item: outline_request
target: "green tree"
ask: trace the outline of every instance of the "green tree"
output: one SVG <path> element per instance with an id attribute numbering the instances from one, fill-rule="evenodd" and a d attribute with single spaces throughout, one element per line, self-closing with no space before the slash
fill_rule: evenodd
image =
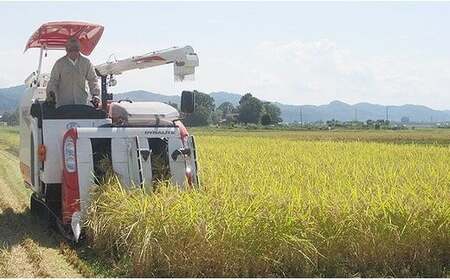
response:
<path id="1" fill-rule="evenodd" d="M 263 104 L 258 98 L 254 97 L 249 93 L 248 93 L 243 96 L 239 102 L 239 121 L 245 123 L 252 123 L 256 124 L 260 122 L 262 114 L 263 114 Z"/>
<path id="2" fill-rule="evenodd" d="M 185 119 L 185 124 L 189 126 L 206 126 L 212 122 L 212 114 L 215 108 L 214 99 L 207 94 L 198 91 L 194 91 L 195 93 L 195 109 L 193 113 L 186 116 Z"/>
<path id="3" fill-rule="evenodd" d="M 266 118 L 265 121 L 268 121 L 270 118 L 270 122 L 267 124 L 276 124 L 282 121 L 281 117 L 281 111 L 279 107 L 269 102 L 264 102 L 263 105 L 263 111 L 264 115 L 268 115 L 269 117 L 269 119 Z"/>
<path id="4" fill-rule="evenodd" d="M 215 124 L 219 123 L 222 119 L 224 114 L 221 110 L 217 108 L 214 112 L 212 112 L 211 116 L 211 120 L 213 124 Z"/>
<path id="5" fill-rule="evenodd" d="M 15 126 L 19 125 L 19 109 L 16 109 L 16 111 L 12 113 L 8 112 L 6 112 L 2 115 L 1 120 L 1 121 L 6 122 L 8 126 Z"/>
<path id="6" fill-rule="evenodd" d="M 270 115 L 268 114 L 264 114 L 261 119 L 261 124 L 264 125 L 269 125 L 273 123 L 273 122 Z"/>
<path id="7" fill-rule="evenodd" d="M 232 103 L 230 102 L 225 102 L 221 104 L 217 109 L 223 112 L 223 113 L 222 117 L 225 118 L 227 114 L 235 113 L 236 109 Z"/>

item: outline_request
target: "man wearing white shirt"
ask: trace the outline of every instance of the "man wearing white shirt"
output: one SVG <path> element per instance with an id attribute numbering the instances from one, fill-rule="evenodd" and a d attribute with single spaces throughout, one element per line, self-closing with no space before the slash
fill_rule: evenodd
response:
<path id="1" fill-rule="evenodd" d="M 67 42 L 65 46 L 67 55 L 57 60 L 51 72 L 51 77 L 46 89 L 47 97 L 48 102 L 54 103 L 58 106 L 73 104 L 88 104 L 88 97 L 89 95 L 86 90 L 86 81 L 87 81 L 94 103 L 98 103 L 100 99 L 98 97 L 100 92 L 99 90 L 97 78 L 94 68 L 89 59 L 80 54 L 80 41 L 72 36 Z"/>

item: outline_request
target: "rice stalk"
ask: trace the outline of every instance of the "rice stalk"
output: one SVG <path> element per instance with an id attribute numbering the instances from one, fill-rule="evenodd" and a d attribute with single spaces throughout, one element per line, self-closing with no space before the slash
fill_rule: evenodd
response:
<path id="1" fill-rule="evenodd" d="M 123 268 L 130 276 L 153 277 L 280 277 L 330 277 L 339 276 L 382 277 L 429 276 L 440 277 L 448 275 L 450 240 L 450 187 L 450 151 L 446 148 L 430 146 L 381 144 L 356 142 L 298 141 L 251 137 L 199 136 L 201 175 L 207 190 L 182 191 L 167 183 L 159 186 L 151 196 L 140 190 L 124 191 L 118 180 L 113 178 L 96 193 L 90 211 L 88 230 L 93 237 L 92 242 L 94 249 Z"/>

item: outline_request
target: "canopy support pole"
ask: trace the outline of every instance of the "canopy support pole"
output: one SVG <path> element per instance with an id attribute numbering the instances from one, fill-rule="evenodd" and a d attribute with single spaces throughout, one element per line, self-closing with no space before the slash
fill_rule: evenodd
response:
<path id="1" fill-rule="evenodd" d="M 37 74 L 37 78 L 39 81 L 39 76 L 41 73 L 42 67 L 43 57 L 44 51 L 44 47 L 41 47 L 40 50 L 39 65 L 38 64 Z"/>

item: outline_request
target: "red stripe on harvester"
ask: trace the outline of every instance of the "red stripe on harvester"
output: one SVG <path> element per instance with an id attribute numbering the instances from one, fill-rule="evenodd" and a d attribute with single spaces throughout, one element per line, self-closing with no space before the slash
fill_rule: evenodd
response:
<path id="1" fill-rule="evenodd" d="M 63 164 L 62 197 L 62 218 L 64 224 L 70 224 L 72 217 L 73 213 L 80 211 L 80 202 L 78 174 L 78 170 L 76 153 L 76 149 L 77 132 L 76 128 L 70 128 L 65 134 L 63 140 Z M 68 137 L 72 138 L 74 142 L 75 152 L 75 164 L 76 168 L 75 172 L 70 172 L 66 170 L 64 150 L 64 144 Z"/>

